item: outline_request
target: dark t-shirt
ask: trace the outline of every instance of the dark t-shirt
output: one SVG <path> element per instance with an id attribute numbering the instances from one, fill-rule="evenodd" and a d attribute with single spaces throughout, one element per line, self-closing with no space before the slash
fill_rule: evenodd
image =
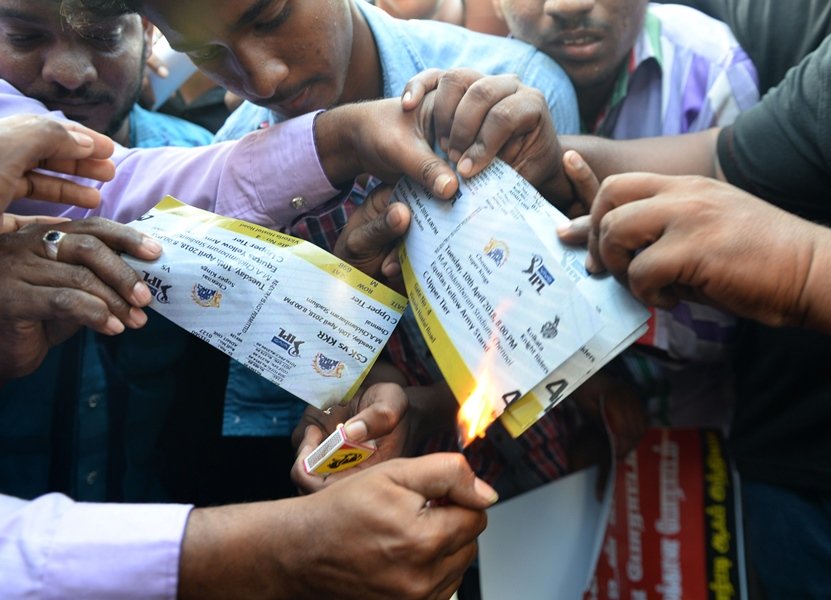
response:
<path id="1" fill-rule="evenodd" d="M 823 0 L 667 0 L 665 2 L 683 4 L 691 6 L 725 22 L 731 27 L 737 39 L 756 65 L 760 80 L 760 92 L 763 93 L 781 81 L 788 69 L 820 45 L 824 38 L 831 34 L 831 2 Z"/>
<path id="2" fill-rule="evenodd" d="M 744 478 L 831 493 L 831 336 L 801 330 L 767 328 L 756 323 L 746 322 L 741 325 L 736 355 L 737 399 L 731 434 L 731 450 Z M 733 126 L 722 131 L 718 145 L 719 160 L 729 181 L 788 210 L 815 221 L 831 223 L 831 43 L 830 37 L 817 51 L 789 73 L 781 85 L 769 93 L 758 106 L 741 115 Z"/>

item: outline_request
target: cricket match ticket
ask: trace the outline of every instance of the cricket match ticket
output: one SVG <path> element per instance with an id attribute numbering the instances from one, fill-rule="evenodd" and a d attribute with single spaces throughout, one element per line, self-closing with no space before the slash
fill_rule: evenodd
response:
<path id="1" fill-rule="evenodd" d="M 492 169 L 484 176 L 460 182 L 460 190 L 450 202 L 435 199 L 431 193 L 410 180 L 401 180 L 395 190 L 395 198 L 410 205 L 413 220 L 400 254 L 403 274 L 413 309 L 421 331 L 451 389 L 460 403 L 486 378 L 489 391 L 506 406 L 527 393 L 596 334 L 602 324 L 596 312 L 547 247 L 528 225 L 521 205 L 516 200 L 517 186 L 505 181 L 514 172 L 508 168 L 501 174 Z"/>
<path id="2" fill-rule="evenodd" d="M 188 206 L 169 196 L 130 226 L 160 241 L 164 248 L 161 258 L 151 263 L 123 256 L 149 286 L 154 297 L 151 308 L 279 386 L 321 410 L 351 399 L 394 329 L 407 303 L 405 298 L 313 244 L 269 229 Z"/>
<path id="3" fill-rule="evenodd" d="M 405 179 L 396 189 L 396 196 L 411 207 L 414 220 L 400 256 L 413 311 L 428 344 L 459 402 L 467 398 L 476 380 L 486 371 L 490 386 L 498 382 L 490 418 L 502 417 L 503 424 L 515 438 L 645 332 L 649 312 L 610 276 L 589 276 L 584 267 L 587 250 L 563 245 L 556 236 L 556 227 L 569 221 L 506 163 L 496 160 L 480 174 L 460 183 L 460 191 L 451 203 L 436 200 L 428 191 Z M 478 309 L 487 318 L 475 320 L 481 330 L 471 327 L 469 315 Z M 483 331 L 506 333 L 505 337 L 484 338 L 491 343 L 482 344 Z M 505 355 L 487 356 L 495 348 L 505 350 Z M 496 328 L 496 320 L 508 325 Z M 480 302 L 471 306 L 470 298 Z"/>

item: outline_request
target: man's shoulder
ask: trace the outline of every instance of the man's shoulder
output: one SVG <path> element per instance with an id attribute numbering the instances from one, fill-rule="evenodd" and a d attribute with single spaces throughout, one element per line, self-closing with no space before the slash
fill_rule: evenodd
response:
<path id="1" fill-rule="evenodd" d="M 735 52 L 739 44 L 729 27 L 725 23 L 691 7 L 673 4 L 650 4 L 648 10 L 649 18 L 658 24 L 660 38 L 663 43 L 671 45 L 681 52 L 694 54 L 703 59 L 713 62 L 722 62 L 729 55 Z M 645 34 L 650 35 L 648 19 Z"/>
<path id="2" fill-rule="evenodd" d="M 551 65 L 559 69 L 555 62 L 531 45 L 519 40 L 473 31 L 457 25 L 426 19 L 401 20 L 393 18 L 373 6 L 360 3 L 360 7 L 372 31 L 383 62 L 412 63 L 419 70 L 432 67 L 441 68 L 468 67 L 486 74 L 523 71 L 529 63 Z"/>
<path id="3" fill-rule="evenodd" d="M 133 143 L 134 147 L 191 146 L 198 146 L 210 144 L 214 135 L 205 128 L 181 118 L 154 111 L 147 110 L 135 104 L 130 114 Z"/>

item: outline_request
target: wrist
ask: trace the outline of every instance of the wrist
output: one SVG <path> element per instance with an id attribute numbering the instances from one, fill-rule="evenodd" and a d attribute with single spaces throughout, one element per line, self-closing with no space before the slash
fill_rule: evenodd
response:
<path id="1" fill-rule="evenodd" d="M 291 598 L 290 570 L 282 562 L 292 554 L 292 547 L 283 543 L 287 520 L 284 501 L 264 502 L 192 510 L 186 526 L 182 547 L 179 569 L 178 598 L 210 599 L 224 597 L 247 598 Z"/>
<path id="2" fill-rule="evenodd" d="M 351 181 L 361 172 L 358 154 L 355 150 L 357 146 L 355 139 L 358 128 L 358 120 L 355 116 L 360 109 L 359 105 L 347 105 L 320 112 L 314 120 L 314 138 L 321 165 L 326 175 L 333 187 L 339 187 L 343 184 Z"/>

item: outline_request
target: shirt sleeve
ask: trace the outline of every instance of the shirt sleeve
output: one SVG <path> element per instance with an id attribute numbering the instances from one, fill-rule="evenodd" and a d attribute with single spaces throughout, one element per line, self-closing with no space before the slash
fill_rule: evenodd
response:
<path id="1" fill-rule="evenodd" d="M 49 494 L 30 501 L 0 495 L 0 592 L 0 598 L 41 598 L 45 599 L 84 598 L 88 600 L 174 599 L 177 592 L 180 549 L 188 516 L 192 507 L 187 505 L 146 505 L 77 503 L 60 494 Z"/>
<path id="2" fill-rule="evenodd" d="M 766 95 L 758 105 L 740 115 L 732 127 L 724 128 L 720 134 L 717 147 L 719 163 L 728 181 L 789 211 L 811 219 L 827 219 L 831 214 L 831 206 L 827 201 L 828 190 L 831 185 L 831 85 L 831 37 L 815 52 L 790 71 L 782 83 Z"/>
<path id="3" fill-rule="evenodd" d="M 13 203 L 9 211 L 18 214 L 58 215 L 76 219 L 95 215 L 121 222 L 133 220 L 154 206 L 166 195 L 172 195 L 183 202 L 227 216 L 248 220 L 272 227 L 285 226 L 302 213 L 317 207 L 336 194 L 320 164 L 314 139 L 314 121 L 318 113 L 312 113 L 253 133 L 241 140 L 197 148 L 148 148 L 128 149 L 118 146 L 113 156 L 116 167 L 115 179 L 106 183 L 84 181 L 89 185 L 100 187 L 102 194 L 101 206 L 92 211 L 84 209 L 28 200 Z M 0 117 L 23 113 L 52 114 L 57 118 L 63 118 L 60 113 L 49 113 L 42 104 L 21 95 L 5 82 L 0 82 Z"/>

